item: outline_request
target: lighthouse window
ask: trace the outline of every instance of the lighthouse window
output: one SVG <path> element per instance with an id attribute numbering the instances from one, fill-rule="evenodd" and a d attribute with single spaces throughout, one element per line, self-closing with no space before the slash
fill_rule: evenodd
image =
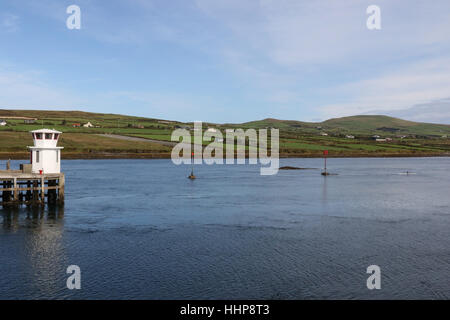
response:
<path id="1" fill-rule="evenodd" d="M 51 140 L 52 138 L 52 134 L 50 133 L 46 133 L 45 136 L 46 141 L 47 140 Z"/>
<path id="2" fill-rule="evenodd" d="M 36 151 L 36 161 L 38 164 L 40 160 L 39 157 L 39 151 Z"/>
<path id="3" fill-rule="evenodd" d="M 42 133 L 35 133 L 35 138 L 38 139 L 42 139 Z"/>
<path id="4" fill-rule="evenodd" d="M 57 140 L 59 138 L 59 134 L 54 134 L 54 140 Z"/>
<path id="5" fill-rule="evenodd" d="M 56 154 L 56 163 L 60 162 L 59 161 L 59 152 L 57 149 Z"/>

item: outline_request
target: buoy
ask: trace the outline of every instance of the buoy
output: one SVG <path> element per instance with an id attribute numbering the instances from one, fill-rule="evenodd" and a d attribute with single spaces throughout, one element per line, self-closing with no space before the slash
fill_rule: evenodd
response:
<path id="1" fill-rule="evenodd" d="M 321 172 L 321 175 L 326 176 L 334 176 L 339 175 L 335 173 L 331 173 L 327 171 L 327 162 L 328 150 L 324 150 L 323 152 L 324 158 L 324 171 Z"/>
<path id="2" fill-rule="evenodd" d="M 191 174 L 187 177 L 192 180 L 196 179 L 196 176 L 194 174 L 194 154 L 193 151 L 191 155 L 192 167 Z"/>
<path id="3" fill-rule="evenodd" d="M 190 175 L 187 177 L 192 180 L 195 179 L 196 179 L 196 177 L 193 172 L 193 170 L 192 170 Z"/>
<path id="4" fill-rule="evenodd" d="M 324 150 L 323 152 L 324 158 L 324 170 L 321 174 L 321 175 L 326 176 L 330 175 L 329 174 L 327 171 L 327 160 L 328 150 Z"/>

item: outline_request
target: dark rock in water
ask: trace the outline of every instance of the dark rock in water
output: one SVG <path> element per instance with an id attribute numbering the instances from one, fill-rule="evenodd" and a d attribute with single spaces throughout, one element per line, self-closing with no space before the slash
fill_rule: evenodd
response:
<path id="1" fill-rule="evenodd" d="M 311 170 L 316 168 L 302 168 L 298 167 L 286 166 L 282 166 L 284 167 L 280 167 L 279 170 Z"/>
<path id="2" fill-rule="evenodd" d="M 339 175 L 337 173 L 323 172 L 322 171 L 321 175 L 326 176 L 331 176 L 329 175 L 334 176 Z"/>

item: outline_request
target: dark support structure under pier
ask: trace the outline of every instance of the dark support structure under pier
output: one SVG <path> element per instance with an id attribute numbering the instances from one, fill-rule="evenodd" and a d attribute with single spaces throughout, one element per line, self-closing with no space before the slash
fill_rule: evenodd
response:
<path id="1" fill-rule="evenodd" d="M 0 170 L 0 204 L 4 206 L 34 205 L 57 204 L 64 204 L 64 197 L 65 177 L 63 173 L 55 174 L 39 174 L 23 173 L 22 171 L 8 170 Z"/>

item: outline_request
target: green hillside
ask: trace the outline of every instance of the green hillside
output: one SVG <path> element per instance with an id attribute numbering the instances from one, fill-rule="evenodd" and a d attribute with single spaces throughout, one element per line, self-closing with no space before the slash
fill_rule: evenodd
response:
<path id="1" fill-rule="evenodd" d="M 363 115 L 361 116 L 353 116 L 327 120 L 322 123 L 323 127 L 337 132 L 341 130 L 347 132 L 352 131 L 355 133 L 380 134 L 384 135 L 391 134 L 430 136 L 441 136 L 446 134 L 450 134 L 450 125 L 445 125 L 425 123 L 414 122 L 386 116 L 378 115 Z"/>
<path id="2" fill-rule="evenodd" d="M 301 132 L 310 133 L 318 130 L 337 135 L 356 135 L 369 136 L 373 135 L 388 136 L 400 136 L 405 135 L 410 136 L 433 137 L 441 137 L 444 135 L 450 135 L 450 125 L 423 123 L 409 121 L 381 115 L 361 115 L 331 119 L 321 122 L 316 123 L 287 120 L 267 119 L 245 123 L 246 127 L 260 128 L 267 127 L 272 127 L 289 130 L 296 130 Z"/>
<path id="3" fill-rule="evenodd" d="M 93 113 L 77 111 L 0 110 L 0 119 L 6 119 L 7 126 L 0 126 L 0 158 L 27 158 L 25 146 L 32 143 L 30 136 L 27 132 L 45 127 L 59 130 L 64 133 L 60 142 L 65 149 L 63 156 L 67 158 L 96 158 L 135 157 L 149 158 L 160 157 L 170 157 L 171 145 L 166 143 L 171 140 L 171 133 L 178 128 L 192 128 L 192 124 L 158 119 L 112 114 Z M 365 156 L 427 156 L 450 155 L 450 125 L 445 125 L 413 122 L 385 116 L 372 115 L 338 118 L 316 123 L 291 120 L 266 119 L 239 124 L 203 124 L 203 128 L 214 127 L 220 130 L 224 136 L 226 128 L 276 128 L 280 129 L 280 156 L 285 157 L 312 157 L 321 156 L 323 150 L 330 150 L 330 156 L 342 157 Z M 389 139 L 380 141 L 373 139 L 374 135 Z M 24 117 L 36 119 L 27 124 Z M 81 126 L 89 122 L 94 126 L 89 128 Z M 129 136 L 133 140 L 123 140 Z"/>

